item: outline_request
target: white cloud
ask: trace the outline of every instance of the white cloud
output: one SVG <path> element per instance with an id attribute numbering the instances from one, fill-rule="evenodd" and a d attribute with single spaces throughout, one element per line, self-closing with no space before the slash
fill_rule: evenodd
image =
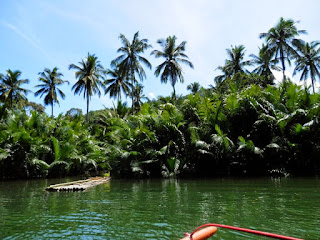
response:
<path id="1" fill-rule="evenodd" d="M 155 94 L 153 92 L 149 92 L 148 94 L 151 99 L 155 99 Z"/>

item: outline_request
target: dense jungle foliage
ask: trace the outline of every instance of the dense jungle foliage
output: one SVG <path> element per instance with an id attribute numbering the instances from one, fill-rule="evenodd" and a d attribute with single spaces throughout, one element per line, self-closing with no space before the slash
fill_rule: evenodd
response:
<path id="1" fill-rule="evenodd" d="M 129 108 L 121 104 L 115 109 L 107 109 L 91 113 L 91 119 L 88 124 L 79 111 L 75 110 L 54 119 L 36 111 L 14 110 L 1 109 L 0 164 L 1 178 L 52 177 L 83 174 L 97 174 L 102 171 L 111 170 L 111 175 L 123 177 L 157 177 L 174 175 L 184 177 L 204 176 L 208 177 L 225 176 L 285 176 L 289 174 L 296 176 L 319 174 L 320 144 L 320 130 L 319 117 L 320 111 L 319 94 L 311 94 L 308 88 L 299 86 L 289 82 L 278 87 L 269 85 L 265 88 L 254 84 L 246 85 L 241 89 L 231 88 L 224 95 L 211 89 L 203 89 L 197 93 L 179 98 L 175 101 L 170 97 L 144 103 L 136 114 L 132 115 Z"/>
<path id="2" fill-rule="evenodd" d="M 148 177 L 155 177 L 175 175 L 184 176 L 204 176 L 208 177 L 223 176 L 284 176 L 291 174 L 296 176 L 307 175 L 315 175 L 319 173 L 320 140 L 319 135 L 319 94 L 310 94 L 308 89 L 288 82 L 280 87 L 268 86 L 264 88 L 254 84 L 248 85 L 239 90 L 232 88 L 225 94 L 221 95 L 209 89 L 204 89 L 198 93 L 179 98 L 175 104 L 171 101 L 156 101 L 143 104 L 138 114 L 118 118 L 112 117 L 113 112 L 106 112 L 98 116 L 99 140 L 106 143 L 106 147 L 109 151 L 107 157 L 112 168 L 112 173 L 125 177 L 141 176 Z"/>
<path id="3" fill-rule="evenodd" d="M 319 94 L 315 90 L 316 79 L 319 78 L 320 54 L 319 42 L 306 43 L 296 37 L 305 31 L 296 29 L 296 22 L 281 18 L 276 26 L 259 36 L 267 41 L 259 50 L 259 55 L 250 54 L 251 60 L 244 60 L 245 47 L 241 45 L 227 49 L 228 58 L 223 66 L 218 67 L 222 74 L 214 78 L 214 85 L 206 89 L 195 82 L 186 87 L 193 93 L 186 96 L 176 96 L 175 86 L 178 81 L 183 82 L 183 73 L 180 63 L 193 67 L 185 52 L 186 41 L 176 44 L 176 36 L 158 40 L 162 50 L 153 50 L 150 54 L 166 60 L 156 68 L 155 73 L 163 83 L 170 82 L 173 89 L 172 96 L 148 100 L 143 94 L 143 85 L 137 82 L 136 76 L 141 80 L 146 77 L 141 63 L 150 68 L 149 60 L 139 55 L 152 46 L 144 39 L 140 40 L 137 32 L 130 43 L 123 34 L 119 35 L 123 45 L 118 51 L 121 55 L 111 62 L 112 69 L 105 70 L 95 55 L 88 54 L 87 58 L 77 64 L 72 64 L 68 67 L 75 71 L 77 81 L 72 88 L 77 95 L 82 93 L 87 102 L 87 112 L 84 116 L 81 110 L 74 109 L 53 118 L 53 105 L 58 102 L 58 96 L 65 98 L 64 94 L 57 86 L 69 82 L 61 79 L 63 75 L 57 69 L 46 69 L 40 73 L 38 89 L 35 95 L 45 96 L 44 105 L 51 105 L 52 111 L 51 118 L 45 114 L 43 106 L 28 101 L 26 93 L 31 92 L 20 85 L 30 83 L 27 79 L 20 80 L 21 72 L 8 70 L 6 75 L 0 75 L 0 179 L 47 177 L 59 177 L 69 175 L 97 175 L 110 171 L 113 176 L 129 178 L 138 177 L 168 177 L 172 176 L 187 177 L 256 176 L 314 176 L 320 173 L 320 107 Z M 117 107 L 89 112 L 90 97 L 95 94 L 101 95 L 100 89 L 117 100 Z M 285 76 L 285 64 L 290 60 L 295 62 L 294 74 L 301 72 L 300 80 L 311 79 L 311 86 L 298 86 Z M 282 71 L 284 79 L 280 85 L 274 85 L 275 79 L 271 70 Z M 132 104 L 130 108 L 120 100 L 123 94 L 132 98 Z M 246 67 L 255 66 L 251 73 Z"/>

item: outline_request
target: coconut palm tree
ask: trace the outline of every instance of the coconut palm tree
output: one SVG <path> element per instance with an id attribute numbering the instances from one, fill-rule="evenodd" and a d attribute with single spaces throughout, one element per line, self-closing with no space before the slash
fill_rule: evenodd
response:
<path id="1" fill-rule="evenodd" d="M 192 83 L 187 86 L 187 90 L 189 90 L 193 93 L 191 94 L 196 94 L 200 89 L 200 84 L 197 82 L 193 82 L 195 83 Z"/>
<path id="2" fill-rule="evenodd" d="M 249 72 L 245 69 L 246 66 L 250 66 L 252 62 L 248 61 L 244 61 L 245 49 L 246 48 L 242 45 L 238 45 L 240 46 L 231 46 L 231 49 L 226 49 L 228 57 L 228 59 L 226 59 L 225 64 L 223 67 L 217 67 L 224 70 L 222 71 L 225 72 L 227 76 L 233 76 L 237 73 L 245 72 Z"/>
<path id="3" fill-rule="evenodd" d="M 242 45 L 238 45 L 240 46 L 231 46 L 231 49 L 226 49 L 228 57 L 225 61 L 225 65 L 221 66 L 218 66 L 216 70 L 221 70 L 222 74 L 217 76 L 214 78 L 215 86 L 216 90 L 220 88 L 219 92 L 223 92 L 226 87 L 231 83 L 227 84 L 225 80 L 230 81 L 237 81 L 242 78 L 236 77 L 235 79 L 234 76 L 237 76 L 242 73 L 248 73 L 248 70 L 244 67 L 252 65 L 251 61 L 244 61 L 245 49 L 246 48 Z"/>
<path id="4" fill-rule="evenodd" d="M 215 69 L 218 70 L 222 71 L 222 74 L 215 77 L 214 78 L 215 87 L 212 85 L 211 84 L 211 88 L 215 88 L 216 87 L 222 86 L 224 81 L 225 81 L 228 76 L 229 78 L 229 74 L 226 70 L 226 67 L 224 66 L 219 66 Z"/>
<path id="5" fill-rule="evenodd" d="M 142 103 L 142 99 L 147 99 L 148 101 L 148 99 L 143 93 L 143 88 L 144 88 L 142 84 L 138 84 L 138 83 L 134 86 L 133 91 L 133 93 L 132 94 L 134 98 L 134 109 L 138 111 L 143 102 Z"/>
<path id="6" fill-rule="evenodd" d="M 266 33 L 261 33 L 258 37 L 265 39 L 268 47 L 274 54 L 275 59 L 279 58 L 282 66 L 283 80 L 285 79 L 285 62 L 288 62 L 289 66 L 291 64 L 290 59 L 295 52 L 292 46 L 292 41 L 300 34 L 306 34 L 306 30 L 298 30 L 296 26 L 296 22 L 294 20 L 290 19 L 285 20 L 285 19 L 281 17 L 278 23 L 273 27 Z"/>
<path id="7" fill-rule="evenodd" d="M 269 48 L 265 45 L 263 44 L 261 48 L 259 48 L 259 56 L 252 54 L 250 56 L 252 59 L 252 63 L 257 66 L 256 67 L 253 71 L 253 73 L 256 73 L 262 76 L 264 76 L 265 82 L 265 83 L 272 84 L 275 78 L 271 70 L 275 70 L 279 71 L 281 69 L 275 65 L 278 63 L 278 59 L 271 59 L 273 58 L 273 54 Z"/>
<path id="8" fill-rule="evenodd" d="M 316 41 L 313 41 L 309 43 L 305 43 L 304 41 L 300 40 L 294 42 L 294 46 L 295 46 L 297 51 L 297 55 L 295 57 L 296 62 L 295 60 L 296 65 L 293 74 L 294 76 L 298 71 L 302 71 L 300 79 L 306 81 L 309 76 L 310 76 L 312 84 L 313 89 L 313 93 L 315 93 L 314 85 L 316 80 L 316 77 L 320 78 L 320 48 L 319 46 L 320 42 Z"/>
<path id="9" fill-rule="evenodd" d="M 128 79 L 120 69 L 120 66 L 113 61 L 111 64 L 112 69 L 108 69 L 107 71 L 107 75 L 108 75 L 112 78 L 104 80 L 104 85 L 106 85 L 105 94 L 110 94 L 110 97 L 117 98 L 118 105 L 121 100 L 121 92 L 123 92 L 126 96 L 131 94 L 130 93 L 130 89 L 132 88 L 132 84 L 128 81 Z"/>
<path id="10" fill-rule="evenodd" d="M 123 75 L 131 79 L 131 83 L 132 87 L 134 86 L 137 81 L 135 75 L 137 74 L 140 80 L 143 81 L 144 78 L 146 78 L 146 75 L 141 63 L 151 69 L 152 67 L 150 63 L 146 58 L 141 56 L 143 52 L 152 46 L 149 44 L 147 39 L 139 39 L 139 32 L 136 32 L 131 43 L 122 33 L 119 37 L 121 41 L 123 46 L 118 49 L 117 52 L 122 54 L 114 60 L 118 65 L 119 63 L 119 68 Z M 134 97 L 132 94 L 132 109 L 133 107 Z"/>
<path id="11" fill-rule="evenodd" d="M 88 53 L 86 60 L 82 60 L 79 65 L 71 64 L 69 66 L 69 70 L 72 69 L 76 70 L 75 76 L 78 81 L 73 85 L 72 89 L 75 93 L 80 95 L 82 91 L 84 96 L 87 100 L 87 121 L 89 121 L 89 114 L 88 116 L 89 108 L 89 103 L 92 95 L 96 94 L 100 97 L 101 93 L 99 87 L 103 85 L 101 79 L 103 78 L 104 70 L 98 59 L 95 55 L 91 55 Z"/>
<path id="12" fill-rule="evenodd" d="M 182 68 L 179 63 L 185 64 L 192 68 L 194 68 L 193 64 L 188 60 L 188 56 L 184 53 L 185 51 L 186 41 L 181 42 L 177 47 L 176 42 L 177 39 L 176 36 L 170 36 L 166 39 L 160 39 L 156 42 L 162 47 L 162 51 L 156 50 L 152 51 L 150 55 L 155 55 L 156 58 L 165 58 L 165 61 L 158 66 L 157 67 L 154 74 L 157 76 L 161 75 L 160 79 L 162 83 L 166 83 L 170 81 L 173 88 L 173 95 L 175 99 L 175 95 L 176 97 L 175 90 L 175 85 L 178 80 L 182 83 L 184 82 L 183 72 Z"/>
<path id="13" fill-rule="evenodd" d="M 50 69 L 46 68 L 45 67 L 44 71 L 39 73 L 40 77 L 39 76 L 39 81 L 43 83 L 35 86 L 35 87 L 40 88 L 36 93 L 35 91 L 35 96 L 36 96 L 40 95 L 40 99 L 43 95 L 45 95 L 44 102 L 45 105 L 51 105 L 51 115 L 53 118 L 53 107 L 54 103 L 58 103 L 59 105 L 58 94 L 59 94 L 62 99 L 65 99 L 65 95 L 57 86 L 61 85 L 64 83 L 69 83 L 68 81 L 60 79 L 63 75 L 62 73 L 58 72 L 58 68 L 56 67 L 51 71 Z"/>
<path id="14" fill-rule="evenodd" d="M 8 69 L 6 75 L 1 77 L 0 86 L 0 98 L 4 100 L 4 102 L 8 103 L 8 105 L 10 108 L 13 106 L 13 102 L 25 101 L 27 100 L 26 95 L 26 94 L 31 91 L 20 87 L 22 84 L 26 84 L 29 83 L 29 79 L 19 79 L 21 75 L 21 71 L 18 70 L 14 71 Z"/>

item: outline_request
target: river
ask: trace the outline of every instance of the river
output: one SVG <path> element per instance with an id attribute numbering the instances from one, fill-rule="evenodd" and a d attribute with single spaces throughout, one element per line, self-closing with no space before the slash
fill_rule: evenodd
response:
<path id="1" fill-rule="evenodd" d="M 114 180 L 82 192 L 46 192 L 44 188 L 50 184 L 58 183 L 66 179 L 0 182 L 0 239 L 120 239 L 180 239 L 186 231 L 191 232 L 196 227 L 205 223 L 217 223 L 254 229 L 307 239 L 320 239 L 320 179 L 295 179 L 285 178 L 283 179 L 238 179 L 182 180 L 171 179 L 163 180 Z M 223 240 L 266 239 L 268 238 L 220 229 L 212 239 Z"/>

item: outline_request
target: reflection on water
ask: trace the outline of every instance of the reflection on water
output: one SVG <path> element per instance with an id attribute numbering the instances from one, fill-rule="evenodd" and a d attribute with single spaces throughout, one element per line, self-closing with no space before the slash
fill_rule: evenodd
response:
<path id="1" fill-rule="evenodd" d="M 308 239 L 320 239 L 320 181 L 316 179 L 269 179 L 245 180 L 241 179 L 199 180 L 148 180 L 134 181 L 114 180 L 83 192 L 45 192 L 44 187 L 62 180 L 47 180 L 0 182 L 0 239 L 180 239 L 186 231 L 191 232 L 194 228 L 202 224 L 211 222 L 261 230 Z M 220 228 L 213 239 L 266 239 L 266 238 L 248 235 L 244 233 L 232 232 Z"/>

